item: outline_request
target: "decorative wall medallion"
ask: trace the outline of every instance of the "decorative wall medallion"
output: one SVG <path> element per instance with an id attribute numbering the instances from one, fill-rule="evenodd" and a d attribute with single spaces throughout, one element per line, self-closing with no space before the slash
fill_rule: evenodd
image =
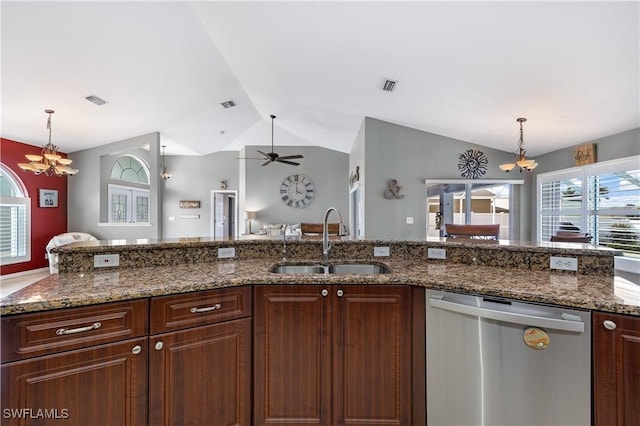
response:
<path id="1" fill-rule="evenodd" d="M 384 197 L 387 199 L 391 199 L 395 198 L 400 199 L 404 198 L 404 195 L 399 193 L 402 187 L 402 186 L 398 185 L 398 183 L 396 179 L 389 179 L 387 183 L 387 188 L 384 193 Z"/>
<path id="2" fill-rule="evenodd" d="M 488 162 L 488 160 L 484 153 L 478 150 L 470 149 L 459 156 L 458 163 L 458 168 L 463 178 L 470 179 L 477 179 L 481 177 L 486 173 Z"/>

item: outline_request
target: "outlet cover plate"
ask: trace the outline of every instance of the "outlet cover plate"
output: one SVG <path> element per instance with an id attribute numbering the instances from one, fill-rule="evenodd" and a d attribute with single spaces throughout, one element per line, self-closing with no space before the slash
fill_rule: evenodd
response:
<path id="1" fill-rule="evenodd" d="M 219 248 L 218 251 L 218 258 L 234 258 L 235 256 L 235 247 L 225 247 L 223 248 Z"/>
<path id="2" fill-rule="evenodd" d="M 94 268 L 109 267 L 115 267 L 119 266 L 119 254 L 105 254 L 103 255 L 94 255 Z"/>
<path id="3" fill-rule="evenodd" d="M 431 259 L 446 259 L 446 249 L 442 248 L 428 248 L 428 258 Z"/>
<path id="4" fill-rule="evenodd" d="M 578 261 L 576 257 L 568 257 L 550 256 L 550 268 L 552 269 L 572 271 L 577 271 L 578 267 Z"/>
<path id="5" fill-rule="evenodd" d="M 380 247 L 374 247 L 374 257 L 386 257 L 390 256 L 390 248 L 387 246 L 382 246 Z"/>

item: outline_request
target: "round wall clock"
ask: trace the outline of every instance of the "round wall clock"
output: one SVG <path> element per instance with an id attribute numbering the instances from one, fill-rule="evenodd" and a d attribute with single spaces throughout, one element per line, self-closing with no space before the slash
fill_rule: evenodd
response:
<path id="1" fill-rule="evenodd" d="M 478 150 L 470 149 L 459 156 L 458 167 L 462 177 L 468 179 L 477 179 L 481 177 L 486 173 L 488 160 L 484 153 Z"/>
<path id="2" fill-rule="evenodd" d="M 298 174 L 293 174 L 286 177 L 280 185 L 280 196 L 283 202 L 288 206 L 294 208 L 303 208 L 309 205 L 312 201 L 315 195 L 315 187 L 311 179 L 304 175 Z"/>

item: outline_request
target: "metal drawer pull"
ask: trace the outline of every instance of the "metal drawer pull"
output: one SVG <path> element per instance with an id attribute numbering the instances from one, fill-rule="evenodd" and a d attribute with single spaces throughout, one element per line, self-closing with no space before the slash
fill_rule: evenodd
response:
<path id="1" fill-rule="evenodd" d="M 606 320 L 603 322 L 603 326 L 608 330 L 615 330 L 617 326 L 615 322 L 610 320 Z"/>
<path id="2" fill-rule="evenodd" d="M 66 335 L 80 333 L 98 329 L 102 326 L 100 322 L 95 322 L 95 323 L 89 326 L 81 327 L 73 329 L 59 328 L 61 329 L 56 330 L 56 335 Z"/>
<path id="3" fill-rule="evenodd" d="M 190 309 L 191 313 L 203 313 L 221 309 L 221 304 L 215 304 L 215 305 L 207 307 L 200 308 L 196 308 L 194 307 Z"/>

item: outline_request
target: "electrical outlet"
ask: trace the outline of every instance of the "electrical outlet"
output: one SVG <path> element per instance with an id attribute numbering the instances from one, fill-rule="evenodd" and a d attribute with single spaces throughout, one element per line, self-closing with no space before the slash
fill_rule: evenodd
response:
<path id="1" fill-rule="evenodd" d="M 406 224 L 413 224 L 414 222 L 414 218 L 412 217 L 406 217 Z"/>
<path id="2" fill-rule="evenodd" d="M 550 256 L 550 268 L 553 269 L 572 271 L 577 271 L 578 267 L 578 262 L 577 258 L 573 257 L 564 257 Z"/>
<path id="3" fill-rule="evenodd" d="M 104 255 L 94 255 L 94 268 L 107 267 L 115 267 L 119 266 L 119 254 L 106 254 Z"/>
<path id="4" fill-rule="evenodd" d="M 428 248 L 428 258 L 431 259 L 446 259 L 446 249 L 442 248 Z"/>
<path id="5" fill-rule="evenodd" d="M 390 256 L 390 249 L 388 246 L 384 246 L 382 247 L 374 247 L 374 257 L 386 257 Z"/>
<path id="6" fill-rule="evenodd" d="M 225 248 L 219 248 L 218 251 L 218 258 L 234 258 L 235 256 L 235 247 L 227 247 Z"/>

